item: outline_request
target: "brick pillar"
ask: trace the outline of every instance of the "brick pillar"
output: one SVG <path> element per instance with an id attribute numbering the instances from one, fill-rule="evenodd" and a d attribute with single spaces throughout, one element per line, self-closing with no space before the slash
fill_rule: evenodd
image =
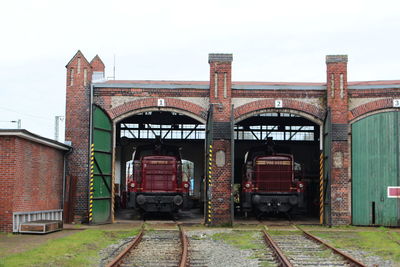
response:
<path id="1" fill-rule="evenodd" d="M 351 182 L 349 176 L 349 159 L 350 161 L 348 133 L 349 132 L 348 111 L 348 97 L 347 74 L 347 55 L 326 55 L 327 73 L 327 104 L 331 111 L 332 133 L 331 154 L 332 158 L 331 163 L 331 171 L 330 175 L 331 179 L 331 221 L 333 225 L 347 224 L 351 224 Z"/>
<path id="2" fill-rule="evenodd" d="M 105 66 L 103 62 L 99 56 L 97 55 L 91 60 L 90 65 L 91 67 L 93 72 L 92 76 L 93 80 L 105 79 Z"/>
<path id="3" fill-rule="evenodd" d="M 88 161 L 89 141 L 90 87 L 90 83 L 92 76 L 92 68 L 82 53 L 79 50 L 66 66 L 67 70 L 66 89 L 66 118 L 65 139 L 72 142 L 72 153 L 68 155 L 67 176 L 67 187 L 73 192 L 66 192 L 66 196 L 71 196 L 66 201 L 69 208 L 73 210 L 72 214 L 74 221 L 86 221 L 87 217 L 88 201 Z M 76 188 L 69 186 L 75 184 L 76 180 Z"/>
<path id="4" fill-rule="evenodd" d="M 231 163 L 231 98 L 231 74 L 232 54 L 209 54 L 210 74 L 210 103 L 214 105 L 213 116 L 213 139 L 212 143 L 213 147 L 211 201 L 211 225 L 232 225 L 231 210 L 231 180 L 232 176 Z"/>

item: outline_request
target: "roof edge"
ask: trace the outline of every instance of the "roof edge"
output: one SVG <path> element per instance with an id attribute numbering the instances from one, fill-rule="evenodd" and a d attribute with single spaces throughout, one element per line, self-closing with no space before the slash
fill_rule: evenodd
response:
<path id="1" fill-rule="evenodd" d="M 8 136 L 19 137 L 28 140 L 33 141 L 40 144 L 55 148 L 61 150 L 67 151 L 71 149 L 71 146 L 69 146 L 63 143 L 47 138 L 34 134 L 24 129 L 0 129 L 0 136 Z"/>

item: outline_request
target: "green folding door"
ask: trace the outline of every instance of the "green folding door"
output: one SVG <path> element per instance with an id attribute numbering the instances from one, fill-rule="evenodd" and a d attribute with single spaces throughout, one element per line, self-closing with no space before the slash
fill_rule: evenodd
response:
<path id="1" fill-rule="evenodd" d="M 352 223 L 356 225 L 373 225 L 396 226 L 400 226 L 400 199 L 396 198 L 388 198 L 386 189 L 390 186 L 400 186 L 399 169 L 399 112 L 385 112 L 366 117 L 352 124 Z"/>
<path id="2" fill-rule="evenodd" d="M 91 167 L 93 170 L 91 174 L 91 181 L 93 184 L 91 191 L 91 198 L 93 205 L 92 217 L 90 218 L 92 223 L 105 223 L 111 221 L 112 201 L 112 122 L 104 111 L 93 105 L 92 153 L 91 162 Z"/>

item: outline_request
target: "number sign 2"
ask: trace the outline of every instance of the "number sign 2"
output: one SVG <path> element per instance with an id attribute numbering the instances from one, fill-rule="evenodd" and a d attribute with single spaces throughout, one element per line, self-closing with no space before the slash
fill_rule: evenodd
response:
<path id="1" fill-rule="evenodd" d="M 281 100 L 275 100 L 275 108 L 282 108 L 283 106 L 283 101 Z"/>

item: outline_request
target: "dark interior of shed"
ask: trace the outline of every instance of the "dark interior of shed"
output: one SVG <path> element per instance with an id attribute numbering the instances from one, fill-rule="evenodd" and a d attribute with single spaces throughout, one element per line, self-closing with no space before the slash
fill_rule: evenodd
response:
<path id="1" fill-rule="evenodd" d="M 139 113 L 124 119 L 116 125 L 116 151 L 115 155 L 116 181 L 118 189 L 116 193 L 117 198 L 116 213 L 117 218 L 138 219 L 144 216 L 153 219 L 160 219 L 173 217 L 184 220 L 197 219 L 202 219 L 204 196 L 203 188 L 204 168 L 204 148 L 205 126 L 200 122 L 188 116 L 179 113 L 166 111 L 149 111 L 147 112 Z M 126 208 L 127 196 L 127 179 L 133 172 L 132 156 L 137 146 L 154 144 L 157 138 L 160 138 L 163 144 L 180 147 L 183 169 L 188 174 L 190 181 L 189 193 L 192 204 L 190 211 L 180 211 L 176 214 L 169 215 L 167 214 L 137 214 L 133 211 Z"/>
<path id="2" fill-rule="evenodd" d="M 267 140 L 272 138 L 277 153 L 281 153 L 292 154 L 296 163 L 301 163 L 302 179 L 307 184 L 306 193 L 306 208 L 299 210 L 292 210 L 289 216 L 292 217 L 298 216 L 303 217 L 317 217 L 319 208 L 319 170 L 320 126 L 314 122 L 298 115 L 289 113 L 262 113 L 245 119 L 240 121 L 235 124 L 235 150 L 235 167 L 234 178 L 235 188 L 239 188 L 241 184 L 244 171 L 244 159 L 247 151 L 252 148 L 266 144 Z M 279 216 L 285 217 L 285 214 L 263 214 L 262 219 Z M 237 217 L 242 216 L 238 207 Z"/>

